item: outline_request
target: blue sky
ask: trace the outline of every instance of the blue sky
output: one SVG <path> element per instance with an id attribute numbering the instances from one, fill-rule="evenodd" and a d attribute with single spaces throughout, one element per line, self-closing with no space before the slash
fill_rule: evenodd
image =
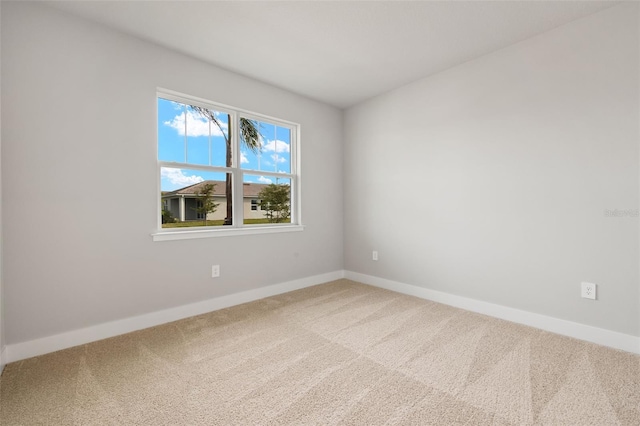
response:
<path id="1" fill-rule="evenodd" d="M 226 146 L 225 137 L 228 133 L 228 120 L 227 113 L 223 111 L 213 111 L 220 124 L 220 127 L 180 103 L 158 98 L 158 158 L 162 161 L 172 161 L 197 165 L 225 166 L 226 154 Z M 261 151 L 256 155 L 241 145 L 241 168 L 256 172 L 251 174 L 245 174 L 244 182 L 276 183 L 274 177 L 261 175 L 260 171 L 289 173 L 291 168 L 290 155 L 290 129 L 265 122 L 257 122 L 260 134 Z M 224 173 L 215 173 L 183 168 L 162 168 L 161 173 L 161 191 L 171 191 L 206 180 L 224 180 Z M 286 179 L 278 179 L 281 184 Z"/>

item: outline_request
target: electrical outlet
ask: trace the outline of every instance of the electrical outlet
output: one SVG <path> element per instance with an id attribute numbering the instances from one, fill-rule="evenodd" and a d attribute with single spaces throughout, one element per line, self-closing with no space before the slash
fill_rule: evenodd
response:
<path id="1" fill-rule="evenodd" d="M 373 251 L 372 254 L 372 259 L 373 261 L 377 261 L 378 259 L 378 251 Z"/>
<path id="2" fill-rule="evenodd" d="M 581 285 L 581 297 L 595 300 L 596 298 L 596 291 L 597 285 L 593 283 L 586 282 L 582 282 Z"/>
<path id="3" fill-rule="evenodd" d="M 215 278 L 220 277 L 220 265 L 213 265 L 212 268 L 212 278 Z"/>

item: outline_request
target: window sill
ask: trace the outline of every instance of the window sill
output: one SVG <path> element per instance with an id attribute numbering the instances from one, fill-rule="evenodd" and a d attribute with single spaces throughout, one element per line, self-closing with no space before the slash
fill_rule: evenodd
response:
<path id="1" fill-rule="evenodd" d="M 243 235 L 250 235 L 276 233 L 304 231 L 304 225 L 281 225 L 279 226 L 257 226 L 253 227 L 249 226 L 241 228 L 208 229 L 190 230 L 180 230 L 174 231 L 160 230 L 151 234 L 153 241 L 166 241 L 204 238 L 223 237 Z"/>

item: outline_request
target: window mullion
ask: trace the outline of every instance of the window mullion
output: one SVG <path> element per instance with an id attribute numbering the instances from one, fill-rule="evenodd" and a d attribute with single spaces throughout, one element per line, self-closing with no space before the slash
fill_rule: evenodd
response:
<path id="1" fill-rule="evenodd" d="M 184 111 L 185 116 L 184 121 L 184 162 L 187 163 L 188 161 L 188 137 L 187 118 L 188 113 L 187 115 L 188 108 L 185 104 Z"/>

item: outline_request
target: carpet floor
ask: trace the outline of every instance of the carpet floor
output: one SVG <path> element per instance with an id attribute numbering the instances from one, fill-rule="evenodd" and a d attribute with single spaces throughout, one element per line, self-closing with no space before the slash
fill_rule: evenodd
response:
<path id="1" fill-rule="evenodd" d="M 0 425 L 349 425 L 640 425 L 640 356 L 627 353 L 346 280 L 332 282 L 7 365 L 0 381 Z"/>

